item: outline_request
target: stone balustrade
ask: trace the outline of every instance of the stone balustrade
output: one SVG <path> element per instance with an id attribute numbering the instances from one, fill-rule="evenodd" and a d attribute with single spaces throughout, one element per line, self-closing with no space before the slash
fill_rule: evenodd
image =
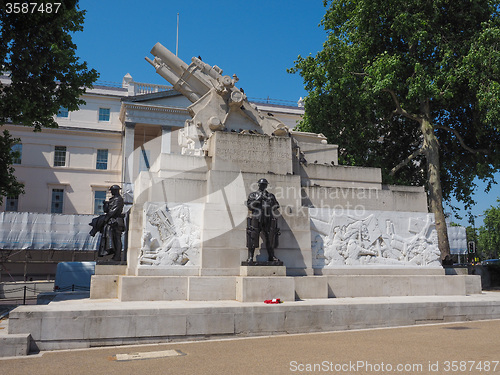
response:
<path id="1" fill-rule="evenodd" d="M 172 87 L 167 85 L 163 85 L 144 83 L 135 82 L 131 82 L 134 88 L 134 95 L 149 94 L 163 91 L 167 91 L 172 89 Z"/>

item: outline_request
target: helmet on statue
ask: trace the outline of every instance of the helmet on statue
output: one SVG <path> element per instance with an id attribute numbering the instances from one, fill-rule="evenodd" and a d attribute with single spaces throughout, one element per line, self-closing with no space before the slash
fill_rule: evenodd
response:
<path id="1" fill-rule="evenodd" d="M 264 184 L 268 185 L 268 183 L 267 179 L 263 178 L 261 178 L 258 182 L 258 184 Z"/>

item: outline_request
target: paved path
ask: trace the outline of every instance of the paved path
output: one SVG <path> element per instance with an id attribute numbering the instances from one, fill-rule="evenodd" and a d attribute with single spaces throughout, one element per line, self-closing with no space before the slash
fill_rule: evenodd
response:
<path id="1" fill-rule="evenodd" d="M 26 357 L 0 359 L 0 375 L 48 374 L 53 375 L 104 374 L 108 375 L 229 374 L 382 374 L 500 374 L 500 320 L 441 324 L 408 327 L 279 336 L 151 345 L 48 352 Z M 119 360 L 122 354 L 131 354 L 136 357 L 161 351 L 168 355 L 161 358 Z"/>

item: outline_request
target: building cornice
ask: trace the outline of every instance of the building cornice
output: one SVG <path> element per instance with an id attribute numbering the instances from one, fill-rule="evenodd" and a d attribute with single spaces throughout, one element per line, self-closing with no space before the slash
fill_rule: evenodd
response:
<path id="1" fill-rule="evenodd" d="M 157 105 L 133 103 L 129 102 L 122 102 L 119 119 L 123 123 L 127 122 L 136 123 L 140 123 L 152 125 L 162 125 L 183 126 L 186 119 L 189 115 L 187 108 L 161 106 Z"/>
<path id="2" fill-rule="evenodd" d="M 58 127 L 54 128 L 42 128 L 41 134 L 50 133 L 57 133 L 62 130 L 65 132 L 70 132 L 97 133 L 113 135 L 120 135 L 122 130 L 111 130 L 101 129 L 94 127 L 87 127 L 67 126 L 63 126 L 59 125 Z M 30 133 L 33 133 L 33 128 L 19 124 L 7 123 L 2 126 L 11 127 L 17 131 L 22 131 Z"/>

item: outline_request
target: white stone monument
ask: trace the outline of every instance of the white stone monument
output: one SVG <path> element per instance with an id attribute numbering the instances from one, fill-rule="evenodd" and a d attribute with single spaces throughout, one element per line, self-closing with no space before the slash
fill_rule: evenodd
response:
<path id="1" fill-rule="evenodd" d="M 422 187 L 382 186 L 381 169 L 338 166 L 337 145 L 328 145 L 324 135 L 292 131 L 275 118 L 262 114 L 248 102 L 244 93 L 236 87 L 237 77 L 223 76 L 220 67 L 210 66 L 195 57 L 189 66 L 158 43 L 151 50 L 155 60 L 147 59 L 164 78 L 193 103 L 188 109 L 192 118 L 187 120 L 179 138 L 182 154 L 162 154 L 147 172 L 141 172 L 135 184 L 129 236 L 128 263 L 125 276 L 105 275 L 98 271 L 93 281 L 93 298 L 117 296 L 123 300 L 190 299 L 237 299 L 242 301 L 295 296 L 316 289 L 326 290 L 328 280 L 318 275 L 409 275 L 431 274 L 445 276 L 439 260 L 433 215 L 427 212 L 426 194 Z M 246 258 L 246 198 L 251 191 L 255 191 L 260 177 L 269 180 L 268 190 L 274 194 L 280 204 L 280 243 L 274 254 L 285 263 L 286 271 L 273 270 L 268 274 L 252 273 L 240 266 Z M 266 249 L 256 249 L 257 260 L 266 258 Z M 321 283 L 321 287 L 301 288 L 299 283 Z M 293 276 L 308 276 L 294 280 Z"/>

